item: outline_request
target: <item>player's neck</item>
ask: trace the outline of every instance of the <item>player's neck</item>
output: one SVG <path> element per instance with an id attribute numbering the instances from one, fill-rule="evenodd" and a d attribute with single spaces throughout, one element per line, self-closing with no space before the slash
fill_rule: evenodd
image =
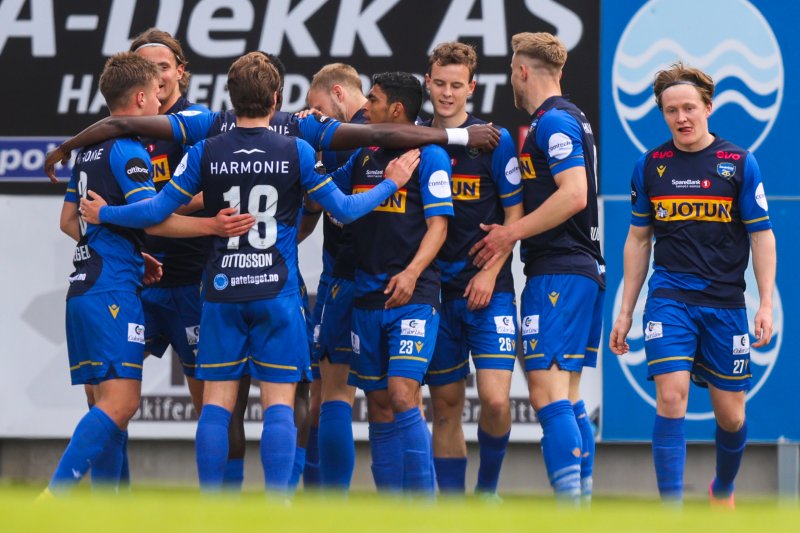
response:
<path id="1" fill-rule="evenodd" d="M 531 97 L 528 100 L 525 106 L 526 111 L 530 114 L 532 114 L 548 99 L 554 96 L 561 96 L 562 94 L 559 83 L 551 83 L 543 81 L 535 86 L 534 86 L 530 92 Z"/>
<path id="2" fill-rule="evenodd" d="M 468 114 L 465 109 L 449 117 L 443 117 L 434 113 L 431 125 L 437 128 L 456 128 L 461 126 L 468 119 Z"/>
<path id="3" fill-rule="evenodd" d="M 166 114 L 175 104 L 179 99 L 181 95 L 178 91 L 177 93 L 173 94 L 169 99 L 161 103 L 159 109 L 159 114 Z"/>
<path id="4" fill-rule="evenodd" d="M 349 122 L 361 108 L 363 108 L 367 101 L 366 97 L 359 95 L 345 102 L 345 106 L 346 120 Z"/>
<path id="5" fill-rule="evenodd" d="M 237 116 L 236 123 L 237 127 L 248 128 L 264 128 L 269 127 L 270 120 L 273 113 L 270 113 L 269 115 L 261 117 L 241 117 Z"/>

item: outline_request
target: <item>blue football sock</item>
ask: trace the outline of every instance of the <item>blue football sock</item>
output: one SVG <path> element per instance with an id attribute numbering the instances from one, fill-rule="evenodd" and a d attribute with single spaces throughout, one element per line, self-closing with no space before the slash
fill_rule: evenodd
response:
<path id="1" fill-rule="evenodd" d="M 550 403 L 536 412 L 543 429 L 543 436 L 541 444 L 543 457 L 550 482 L 558 498 L 569 500 L 577 500 L 580 494 L 581 436 L 571 404 L 567 399 Z"/>
<path id="2" fill-rule="evenodd" d="M 582 444 L 581 448 L 582 452 L 581 461 L 581 495 L 585 498 L 591 498 L 593 481 L 592 475 L 595 450 L 595 436 L 593 428 L 584 404 L 583 400 L 580 400 L 572 406 L 578 427 L 580 431 Z"/>
<path id="3" fill-rule="evenodd" d="M 747 432 L 747 425 L 746 420 L 742 427 L 737 432 L 727 432 L 717 425 L 716 432 L 716 475 L 712 487 L 712 491 L 715 497 L 723 498 L 730 495 L 734 490 L 734 480 L 738 472 L 746 444 Z"/>
<path id="4" fill-rule="evenodd" d="M 487 433 L 478 427 L 478 437 L 480 456 L 480 460 L 477 483 L 475 491 L 479 493 L 496 493 L 501 469 L 507 446 L 509 440 L 510 432 L 500 437 L 495 437 Z"/>
<path id="5" fill-rule="evenodd" d="M 297 429 L 294 424 L 293 409 L 286 405 L 273 405 L 264 412 L 264 418 L 260 449 L 266 487 L 268 491 L 279 492 L 287 492 L 295 458 L 297 435 Z"/>
<path id="6" fill-rule="evenodd" d="M 684 428 L 685 418 L 668 418 L 656 415 L 653 432 L 653 456 L 659 492 L 663 500 L 681 500 L 683 493 L 683 477 L 686 453 L 686 442 Z"/>
<path id="7" fill-rule="evenodd" d="M 434 457 L 433 460 L 436 478 L 440 492 L 452 496 L 461 495 L 465 495 L 465 482 L 467 463 L 467 457 L 448 458 Z"/>
<path id="8" fill-rule="evenodd" d="M 228 458 L 225 465 L 223 477 L 223 488 L 227 491 L 236 492 L 240 492 L 242 488 L 244 476 L 244 458 Z"/>
<path id="9" fill-rule="evenodd" d="M 304 490 L 314 489 L 319 487 L 321 482 L 320 475 L 320 470 L 319 439 L 318 435 L 319 427 L 311 425 L 309 429 L 308 439 L 306 445 L 306 461 L 303 473 L 303 482 Z"/>
<path id="10" fill-rule="evenodd" d="M 319 457 L 321 484 L 324 488 L 347 491 L 350 486 L 355 464 L 355 450 L 352 426 L 352 407 L 349 403 L 342 401 L 326 401 L 321 406 L 319 429 Z"/>
<path id="11" fill-rule="evenodd" d="M 204 405 L 199 418 L 196 433 L 196 460 L 201 490 L 213 492 L 221 490 L 228 456 L 228 429 L 231 417 L 231 412 L 220 406 L 209 404 Z"/>
<path id="12" fill-rule="evenodd" d="M 403 489 L 403 458 L 399 436 L 395 429 L 395 422 L 369 422 L 369 441 L 371 453 L 373 478 L 378 492 L 397 492 Z"/>
<path id="13" fill-rule="evenodd" d="M 295 491 L 299 482 L 300 478 L 303 474 L 306 463 L 306 459 L 307 449 L 302 447 L 298 446 L 295 449 L 292 471 L 289 481 L 288 487 L 291 492 Z"/>
<path id="14" fill-rule="evenodd" d="M 127 429 L 124 433 L 124 441 L 122 449 L 122 463 L 120 473 L 119 487 L 129 490 L 131 482 L 128 455 L 128 443 L 129 435 Z"/>
<path id="15" fill-rule="evenodd" d="M 104 450 L 91 464 L 91 480 L 93 488 L 117 491 L 119 486 L 123 461 L 123 447 L 126 441 L 127 433 L 120 430 L 115 433 Z"/>
<path id="16" fill-rule="evenodd" d="M 91 466 L 122 432 L 108 415 L 97 407 L 93 407 L 80 420 L 67 447 L 62 456 L 50 482 L 49 488 L 52 493 L 66 493 L 77 484 Z"/>
<path id="17" fill-rule="evenodd" d="M 435 490 L 431 464 L 432 460 L 431 442 L 428 436 L 427 426 L 418 407 L 414 407 L 403 412 L 395 414 L 395 428 L 400 440 L 403 460 L 403 491 L 433 496 Z"/>

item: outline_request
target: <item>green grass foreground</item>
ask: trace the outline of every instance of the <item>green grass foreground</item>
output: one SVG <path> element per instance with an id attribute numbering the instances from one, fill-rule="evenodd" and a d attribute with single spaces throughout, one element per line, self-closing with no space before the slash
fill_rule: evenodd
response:
<path id="1" fill-rule="evenodd" d="M 735 513 L 711 511 L 706 500 L 688 501 L 681 510 L 664 508 L 658 501 L 629 498 L 596 498 L 590 510 L 570 510 L 559 508 L 551 498 L 516 496 L 506 497 L 502 503 L 488 503 L 480 499 L 441 500 L 436 503 L 382 498 L 372 494 L 353 494 L 348 499 L 300 494 L 289 503 L 266 500 L 263 492 L 246 492 L 239 497 L 205 497 L 190 489 L 136 488 L 131 495 L 93 495 L 84 488 L 68 499 L 34 501 L 39 492 L 29 487 L 0 486 L 0 531 L 133 531 L 140 533 L 197 531 L 356 532 L 474 532 L 487 533 L 523 531 L 576 533 L 581 532 L 664 532 L 675 533 L 698 532 L 772 532 L 800 530 L 800 510 L 794 502 L 781 504 L 773 500 L 741 500 Z"/>

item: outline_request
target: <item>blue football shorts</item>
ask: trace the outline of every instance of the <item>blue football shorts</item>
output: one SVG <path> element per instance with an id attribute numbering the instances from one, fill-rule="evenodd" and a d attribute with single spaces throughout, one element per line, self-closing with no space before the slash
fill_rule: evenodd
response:
<path id="1" fill-rule="evenodd" d="M 141 380 L 142 376 L 145 342 L 144 314 L 139 296 L 132 292 L 111 292 L 94 293 L 68 298 L 66 308 L 66 331 L 71 379 L 73 385 L 86 384 L 97 384 L 107 380 L 120 378 Z"/>
<path id="2" fill-rule="evenodd" d="M 513 293 L 496 293 L 492 297 L 488 306 L 482 309 L 471 311 L 467 308 L 467 299 L 461 298 L 442 302 L 441 316 L 435 350 L 425 379 L 426 383 L 432 386 L 444 385 L 464 379 L 470 372 L 469 360 L 470 352 L 476 370 L 489 369 L 513 371 L 516 357 L 516 346 L 517 334 L 516 321 L 517 313 Z"/>
<path id="3" fill-rule="evenodd" d="M 545 370 L 556 364 L 562 371 L 579 372 L 585 367 L 596 367 L 597 355 L 601 338 L 604 292 L 594 280 L 586 276 L 570 274 L 547 274 L 528 278 L 521 298 L 521 330 L 523 346 L 524 371 Z"/>
<path id="4" fill-rule="evenodd" d="M 398 308 L 388 309 L 353 309 L 353 362 L 348 381 L 350 385 L 360 388 L 366 392 L 386 389 L 388 385 L 388 377 L 405 377 L 422 383 L 434 351 L 439 321 L 439 313 L 433 306 L 421 304 L 409 304 Z"/>
<path id="5" fill-rule="evenodd" d="M 239 380 L 245 374 L 264 382 L 287 383 L 299 382 L 310 365 L 309 347 L 305 321 L 300 294 L 295 294 L 248 302 L 234 303 L 205 302 L 201 322 L 201 333 L 197 363 L 197 379 L 215 381 Z"/>
<path id="6" fill-rule="evenodd" d="M 199 336 L 199 329 L 202 307 L 200 284 L 167 288 L 155 287 L 143 289 L 141 296 L 143 309 L 145 314 L 146 352 L 161 358 L 170 344 L 179 356 L 186 377 L 194 377 L 196 365 L 196 353 Z"/>
<path id="7" fill-rule="evenodd" d="M 353 281 L 339 278 L 333 278 L 330 285 L 323 310 L 319 340 L 321 358 L 327 358 L 332 364 L 339 364 L 352 365 L 353 351 L 351 335 L 352 327 L 352 315 L 355 286 Z"/>
<path id="8" fill-rule="evenodd" d="M 643 323 L 649 380 L 656 375 L 685 370 L 690 372 L 694 382 L 702 386 L 709 383 L 719 389 L 730 391 L 747 391 L 751 385 L 750 358 L 750 343 L 746 310 L 708 307 L 688 304 L 667 298 L 649 297 L 646 305 Z"/>

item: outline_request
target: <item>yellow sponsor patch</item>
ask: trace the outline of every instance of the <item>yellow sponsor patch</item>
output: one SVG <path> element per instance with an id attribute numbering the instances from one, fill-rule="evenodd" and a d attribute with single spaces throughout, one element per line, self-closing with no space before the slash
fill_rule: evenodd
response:
<path id="1" fill-rule="evenodd" d="M 111 304 L 113 305 L 108 306 L 108 308 L 113 318 L 116 319 L 119 311 L 119 306 L 115 304 Z"/>
<path id="2" fill-rule="evenodd" d="M 551 291 L 548 295 L 548 297 L 553 307 L 555 307 L 559 298 L 560 295 L 561 294 L 555 291 Z"/>
<path id="3" fill-rule="evenodd" d="M 407 192 L 405 188 L 402 188 L 383 201 L 374 211 L 397 213 L 405 213 L 406 211 Z M 366 192 L 372 189 L 375 185 L 355 185 L 353 188 L 353 194 L 358 194 Z"/>
<path id="4" fill-rule="evenodd" d="M 683 221 L 702 221 L 730 223 L 732 219 L 731 212 L 733 199 L 729 197 L 722 197 L 702 196 L 698 197 L 684 196 L 651 197 L 651 202 L 656 220 L 668 222 Z"/>
<path id="5" fill-rule="evenodd" d="M 154 183 L 159 182 L 171 180 L 171 173 L 168 160 L 167 155 L 162 155 L 151 159 L 153 171 L 153 179 Z"/>
<path id="6" fill-rule="evenodd" d="M 418 354 L 420 352 L 421 352 L 424 345 L 424 343 L 420 341 L 418 341 L 415 343 Z"/>
<path id="7" fill-rule="evenodd" d="M 451 190 L 453 200 L 468 201 L 476 200 L 480 199 L 480 177 L 477 176 L 452 174 L 452 179 Z"/>
<path id="8" fill-rule="evenodd" d="M 531 159 L 530 154 L 520 154 L 519 159 L 519 168 L 523 179 L 535 179 L 536 175 L 534 167 Z"/>

